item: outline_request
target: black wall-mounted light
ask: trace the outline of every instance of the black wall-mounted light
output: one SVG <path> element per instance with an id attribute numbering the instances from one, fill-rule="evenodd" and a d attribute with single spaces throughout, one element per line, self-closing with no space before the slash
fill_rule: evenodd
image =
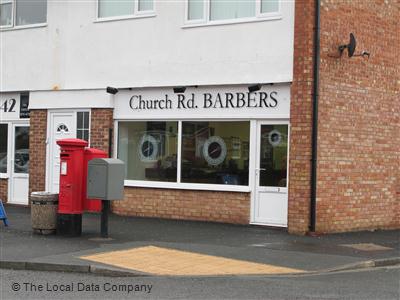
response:
<path id="1" fill-rule="evenodd" d="M 186 89 L 186 87 L 184 86 L 180 86 L 182 87 L 174 87 L 173 89 L 174 93 L 184 93 Z"/>
<path id="2" fill-rule="evenodd" d="M 106 92 L 113 95 L 117 94 L 119 90 L 116 88 L 107 86 L 109 87 L 106 88 Z"/>
<path id="3" fill-rule="evenodd" d="M 253 92 L 257 91 L 261 89 L 261 84 L 254 84 L 256 85 L 252 85 L 248 86 L 248 90 L 250 93 Z"/>

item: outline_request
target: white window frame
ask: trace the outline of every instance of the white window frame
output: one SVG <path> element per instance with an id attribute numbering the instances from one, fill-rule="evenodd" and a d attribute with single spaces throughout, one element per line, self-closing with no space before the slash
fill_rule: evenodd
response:
<path id="1" fill-rule="evenodd" d="M 0 26 L 0 30 L 7 30 L 22 29 L 31 28 L 42 27 L 47 26 L 48 12 L 48 0 L 46 0 L 46 22 L 41 23 L 37 23 L 25 25 L 17 25 L 15 24 L 16 18 L 16 1 L 18 0 L 6 0 L 2 3 L 12 3 L 12 12 L 11 21 L 12 19 L 11 25 L 6 25 Z"/>
<path id="2" fill-rule="evenodd" d="M 197 190 L 227 191 L 234 192 L 251 192 L 252 190 L 253 181 L 251 177 L 251 172 L 254 156 L 249 154 L 249 176 L 248 185 L 237 185 L 215 184 L 189 183 L 185 183 L 181 182 L 181 170 L 182 128 L 182 122 L 192 121 L 195 122 L 237 122 L 244 121 L 249 122 L 249 146 L 251 152 L 254 145 L 254 141 L 252 141 L 253 131 L 254 130 L 252 125 L 253 121 L 248 119 L 192 119 L 188 120 L 176 119 L 153 119 L 144 121 L 149 122 L 155 121 L 162 122 L 178 122 L 177 168 L 177 182 L 146 181 L 144 180 L 124 180 L 124 186 L 129 187 L 159 188 L 170 189 Z M 142 122 L 145 120 L 131 120 L 122 119 L 114 121 L 114 148 L 113 157 L 117 159 L 118 149 L 119 122 Z"/>
<path id="3" fill-rule="evenodd" d="M 5 173 L 0 173 L 0 179 L 8 179 L 9 177 L 10 172 L 10 168 L 11 162 L 10 164 L 11 158 L 11 144 L 10 139 L 12 132 L 12 123 L 10 122 L 5 122 L 1 121 L 0 124 L 4 124 L 7 125 L 7 172 Z"/>
<path id="4" fill-rule="evenodd" d="M 269 13 L 261 13 L 261 0 L 255 0 L 255 17 L 246 17 L 234 19 L 216 20 L 217 21 L 210 20 L 210 0 L 203 0 L 203 18 L 195 20 L 189 20 L 189 0 L 185 0 L 185 19 L 183 28 L 186 28 L 202 26 L 222 25 L 229 24 L 244 23 L 260 21 L 282 19 L 281 6 L 283 0 L 278 0 L 278 11 Z"/>
<path id="5" fill-rule="evenodd" d="M 99 0 L 96 0 L 95 15 L 95 23 L 100 22 L 114 21 L 131 19 L 144 18 L 151 17 L 155 17 L 156 15 L 155 10 L 156 12 L 156 0 L 153 0 L 153 10 L 139 11 L 139 0 L 128 0 L 130 1 L 134 1 L 134 11 L 133 13 L 129 15 L 125 15 L 108 17 L 99 17 Z"/>

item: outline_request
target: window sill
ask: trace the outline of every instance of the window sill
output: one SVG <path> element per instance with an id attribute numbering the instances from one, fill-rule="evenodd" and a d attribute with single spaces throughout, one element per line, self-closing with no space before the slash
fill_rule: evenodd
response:
<path id="1" fill-rule="evenodd" d="M 0 174 L 0 179 L 8 179 L 9 178 L 8 174 L 4 173 L 2 174 Z"/>
<path id="2" fill-rule="evenodd" d="M 10 27 L 0 27 L 0 31 L 11 31 L 18 30 L 29 29 L 36 28 L 47 27 L 48 24 L 46 23 L 41 23 L 39 24 L 35 24 L 25 25 Z"/>
<path id="3" fill-rule="evenodd" d="M 105 18 L 99 18 L 94 21 L 94 23 L 100 23 L 107 22 L 118 21 L 134 19 L 148 18 L 152 17 L 156 17 L 156 14 L 153 12 L 149 13 L 141 14 L 134 15 L 124 16 L 111 17 Z"/>
<path id="4" fill-rule="evenodd" d="M 188 22 L 181 27 L 183 28 L 203 27 L 212 26 L 224 25 L 239 24 L 247 23 L 262 22 L 272 20 L 278 20 L 282 19 L 282 15 L 280 14 L 275 14 L 277 15 L 273 15 L 262 17 L 258 17 L 239 19 L 222 20 L 218 21 L 192 21 L 194 22 L 186 21 Z"/>
<path id="5" fill-rule="evenodd" d="M 124 180 L 124 187 L 131 187 L 154 188 L 172 189 L 191 190 L 200 190 L 215 191 L 238 192 L 251 192 L 250 186 L 226 185 L 206 184 L 186 183 L 164 182 L 148 181 L 128 180 Z"/>

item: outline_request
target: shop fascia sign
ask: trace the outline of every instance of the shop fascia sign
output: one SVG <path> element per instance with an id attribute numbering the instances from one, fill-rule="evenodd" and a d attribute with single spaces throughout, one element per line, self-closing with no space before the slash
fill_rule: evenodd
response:
<path id="1" fill-rule="evenodd" d="M 172 88 L 126 90 L 122 90 L 116 95 L 115 110 L 115 118 L 144 118 L 149 116 L 204 117 L 209 117 L 215 115 L 215 117 L 222 117 L 232 115 L 232 113 L 237 113 L 244 116 L 254 117 L 267 114 L 276 115 L 280 117 L 289 117 L 290 97 L 290 84 L 281 85 L 265 86 L 260 91 L 249 92 L 246 86 L 236 86 L 187 88 L 184 93 L 173 93 Z"/>

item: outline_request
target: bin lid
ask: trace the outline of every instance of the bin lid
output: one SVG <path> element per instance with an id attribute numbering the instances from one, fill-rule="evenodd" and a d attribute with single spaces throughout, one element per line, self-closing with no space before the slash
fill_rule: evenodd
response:
<path id="1" fill-rule="evenodd" d="M 45 191 L 38 191 L 36 192 L 31 192 L 31 195 L 36 196 L 58 196 L 58 193 Z"/>
<path id="2" fill-rule="evenodd" d="M 59 197 L 59 195 L 58 193 L 43 191 L 40 191 L 36 192 L 32 192 L 31 195 L 30 199 L 33 201 L 44 202 L 51 201 L 49 202 L 58 201 Z"/>
<path id="3" fill-rule="evenodd" d="M 68 138 L 70 139 L 62 139 L 57 141 L 56 143 L 60 146 L 69 146 L 82 147 L 86 147 L 88 144 L 88 142 L 84 140 L 80 139 L 72 138 Z"/>

